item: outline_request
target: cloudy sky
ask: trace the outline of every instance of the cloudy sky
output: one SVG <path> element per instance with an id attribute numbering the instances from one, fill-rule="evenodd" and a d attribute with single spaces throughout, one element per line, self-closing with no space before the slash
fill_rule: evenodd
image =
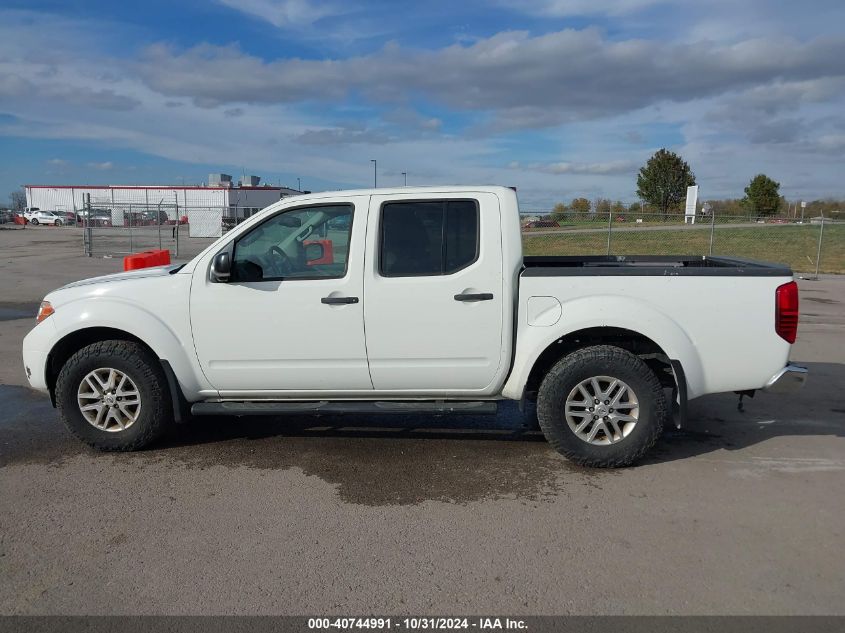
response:
<path id="1" fill-rule="evenodd" d="M 779 181 L 790 199 L 845 196 L 845 2 L 839 0 L 476 0 L 419 2 L 344 0 L 146 0 L 142 3 L 87 0 L 3 0 L 0 18 L 0 198 L 22 183 L 200 183 L 213 171 L 260 174 L 267 181 L 318 190 L 372 185 L 372 159 L 378 159 L 379 185 L 401 184 L 404 171 L 410 184 L 492 183 L 518 186 L 523 206 L 538 208 L 579 195 L 635 200 L 635 171 L 654 150 L 665 146 L 681 153 L 693 167 L 705 198 L 740 196 L 750 177 L 762 171 Z"/>

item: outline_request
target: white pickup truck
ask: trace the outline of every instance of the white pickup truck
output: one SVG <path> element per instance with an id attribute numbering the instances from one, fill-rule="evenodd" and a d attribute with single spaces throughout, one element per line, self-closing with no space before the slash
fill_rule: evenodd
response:
<path id="1" fill-rule="evenodd" d="M 523 257 L 516 192 L 507 187 L 480 186 L 382 189 L 320 193 L 281 200 L 232 230 L 188 263 L 106 276 L 72 283 L 47 295 L 23 347 L 24 365 L 32 387 L 48 391 L 68 428 L 80 439 L 102 450 L 134 450 L 147 444 L 188 415 L 374 412 L 493 413 L 499 400 L 535 401 L 539 425 L 553 447 L 572 460 L 590 466 L 621 466 L 633 463 L 652 446 L 669 416 L 682 423 L 688 400 L 712 393 L 797 388 L 805 381 L 806 369 L 787 362 L 799 319 L 797 287 L 787 267 L 718 257 Z"/>

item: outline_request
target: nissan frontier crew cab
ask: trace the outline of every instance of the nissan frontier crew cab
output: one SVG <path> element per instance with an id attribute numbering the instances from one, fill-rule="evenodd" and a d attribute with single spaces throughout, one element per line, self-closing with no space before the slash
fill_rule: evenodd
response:
<path id="1" fill-rule="evenodd" d="M 47 295 L 22 350 L 29 384 L 48 393 L 67 427 L 84 442 L 103 450 L 131 450 L 145 446 L 185 416 L 370 412 L 493 413 L 501 400 L 535 401 L 540 428 L 556 450 L 579 464 L 606 467 L 630 465 L 652 447 L 666 420 L 684 421 L 687 401 L 710 393 L 794 389 L 803 383 L 807 370 L 788 362 L 798 320 L 798 289 L 787 267 L 720 257 L 523 257 L 516 193 L 505 186 L 399 188 L 320 193 L 284 199 L 239 225 L 186 264 L 105 276 L 69 284 Z"/>

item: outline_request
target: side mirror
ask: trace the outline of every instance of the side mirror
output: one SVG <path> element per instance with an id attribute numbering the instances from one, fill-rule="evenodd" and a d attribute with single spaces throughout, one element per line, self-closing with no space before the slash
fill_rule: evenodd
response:
<path id="1" fill-rule="evenodd" d="M 216 283 L 226 283 L 230 280 L 232 264 L 230 252 L 225 251 L 217 254 L 213 260 L 211 270 L 211 280 Z"/>

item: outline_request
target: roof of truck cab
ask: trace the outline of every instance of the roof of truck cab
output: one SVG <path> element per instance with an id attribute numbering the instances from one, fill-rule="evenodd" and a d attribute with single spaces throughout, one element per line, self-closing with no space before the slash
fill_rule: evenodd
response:
<path id="1" fill-rule="evenodd" d="M 448 194 L 477 192 L 498 194 L 505 192 L 516 193 L 515 189 L 506 186 L 494 185 L 444 185 L 440 186 L 408 186 L 386 187 L 315 192 L 308 194 L 286 196 L 283 201 L 297 200 L 318 199 L 329 197 L 375 195 L 386 195 L 401 194 L 406 195 L 439 193 Z"/>

